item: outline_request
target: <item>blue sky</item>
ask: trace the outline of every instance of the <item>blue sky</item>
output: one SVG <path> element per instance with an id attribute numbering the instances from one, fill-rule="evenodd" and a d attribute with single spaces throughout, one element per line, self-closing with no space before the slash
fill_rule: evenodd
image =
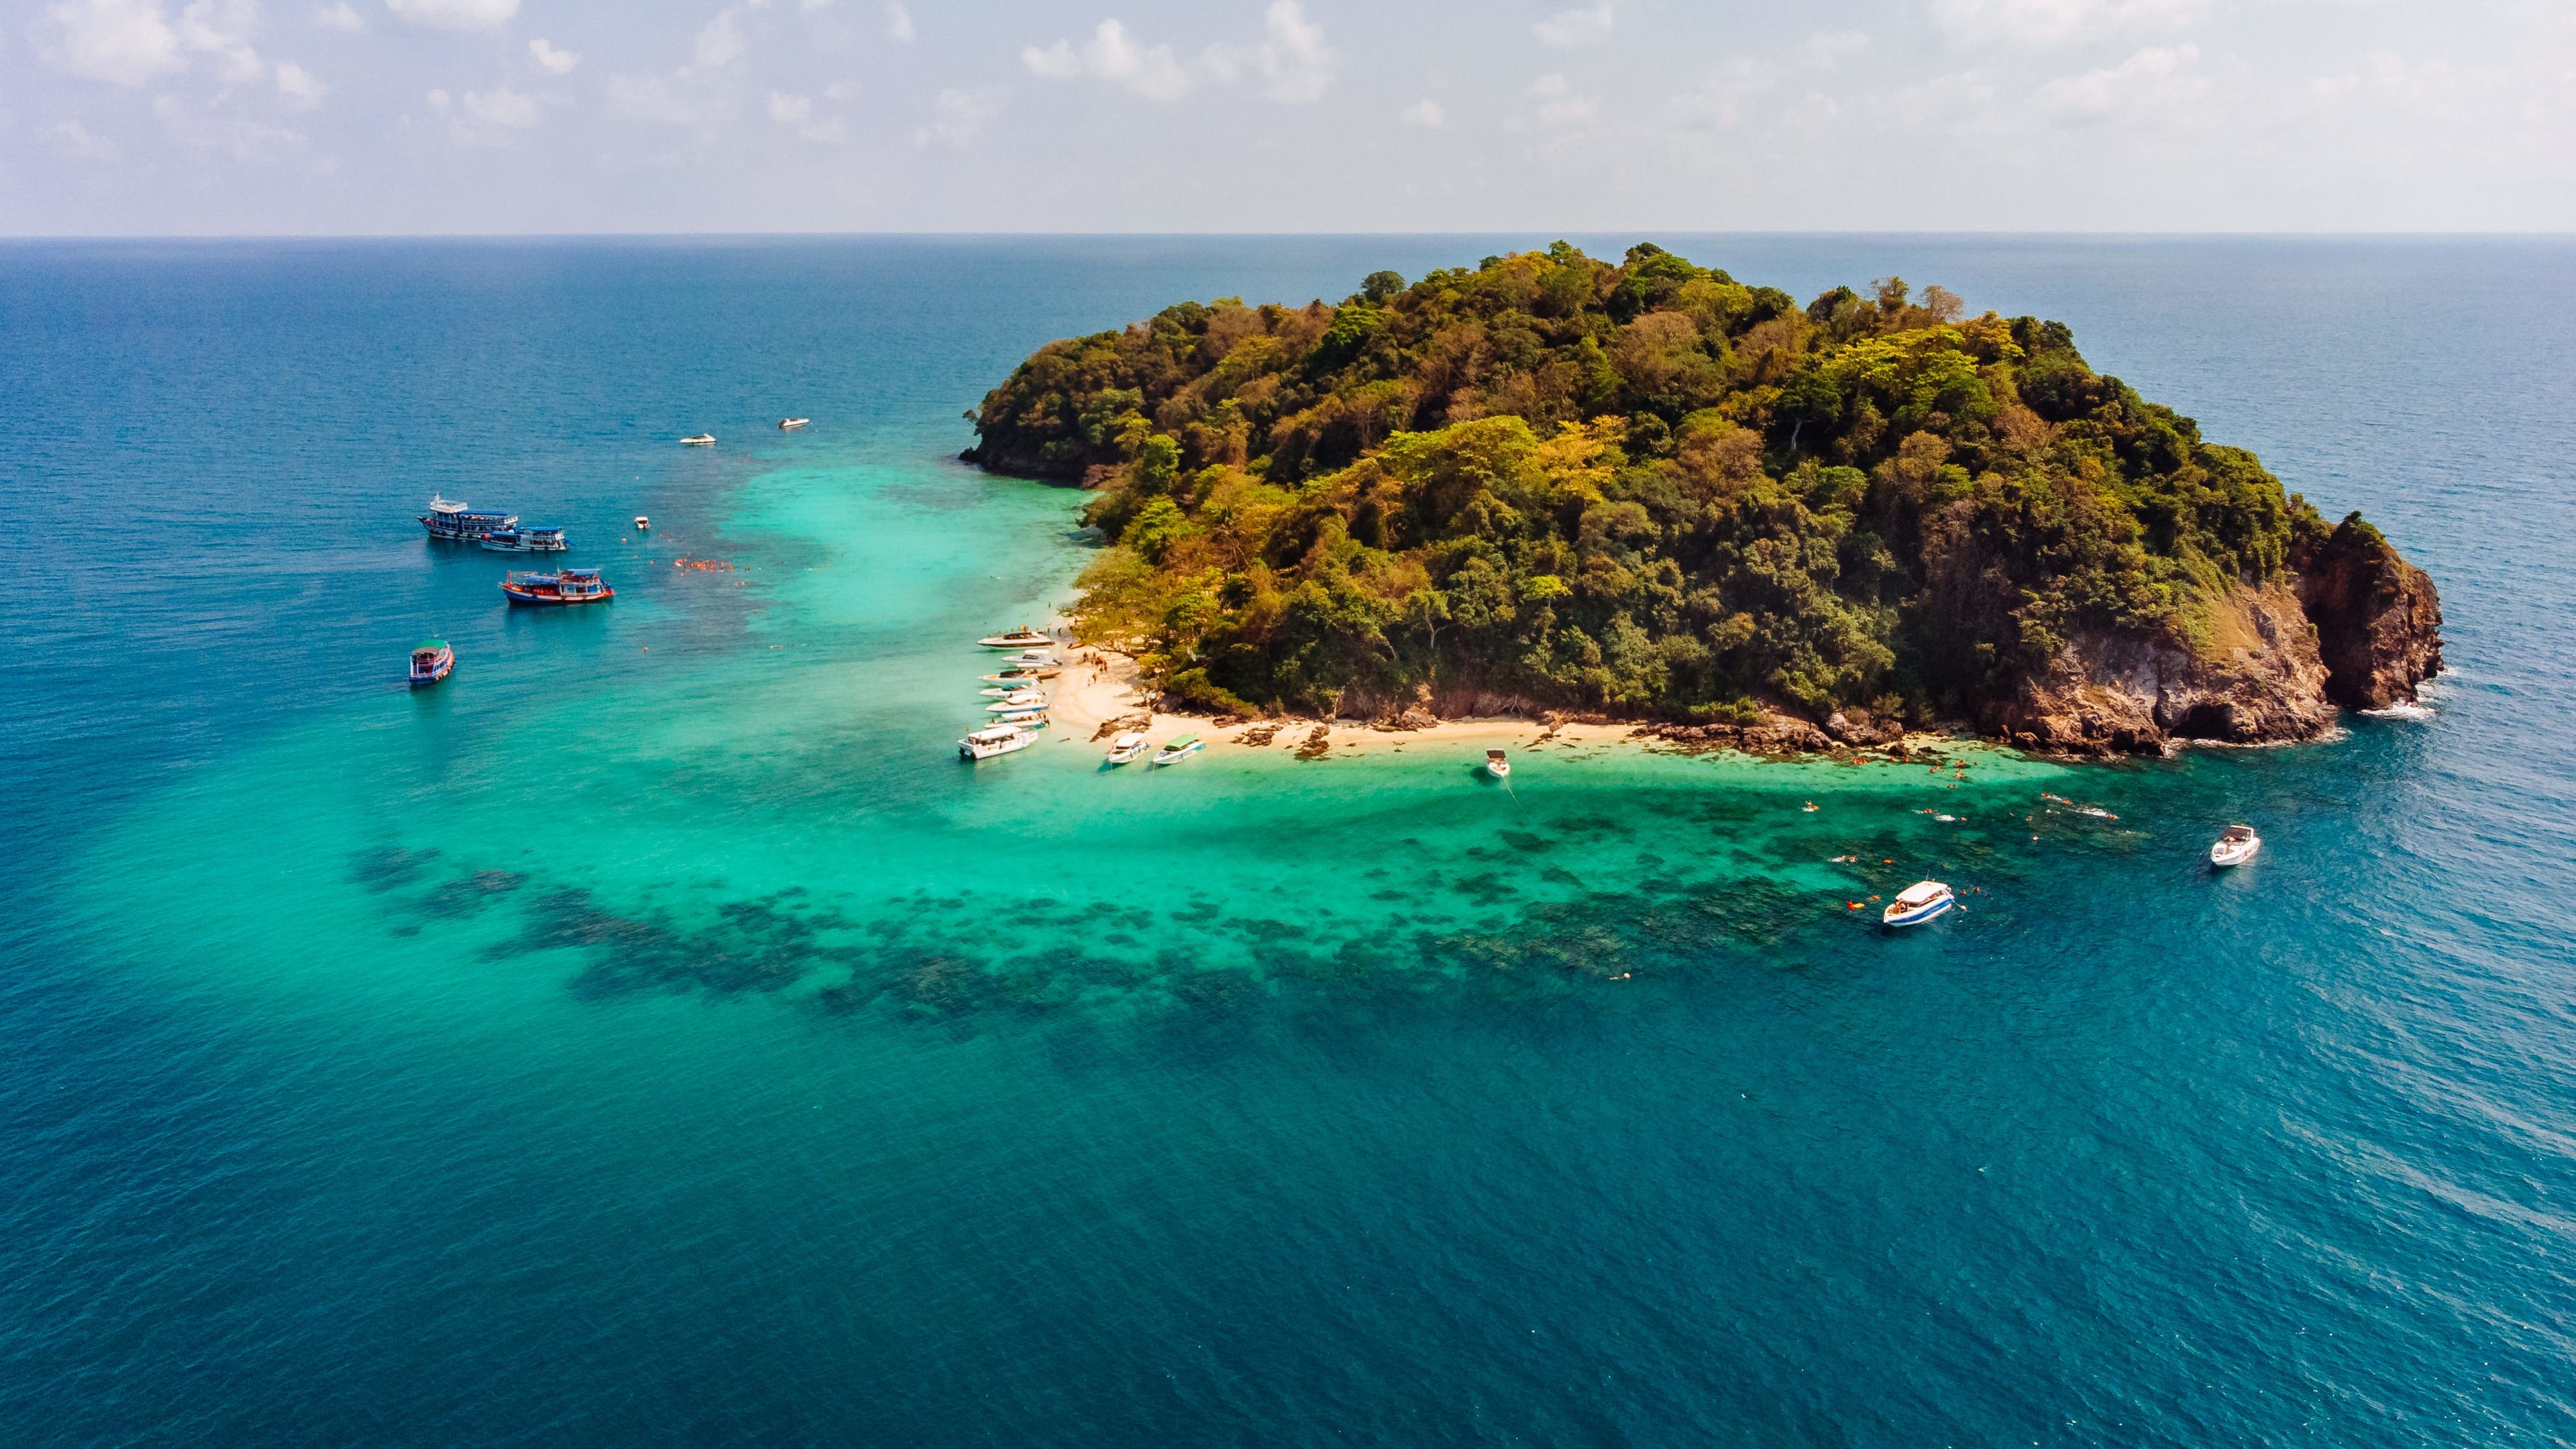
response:
<path id="1" fill-rule="evenodd" d="M 550 0 L 0 0 L 0 234 L 345 234 L 777 231 L 2120 230 L 2173 231 L 2576 230 L 2576 6 L 2554 0 L 1819 0 L 1799 5 L 1632 0 L 1391 4 L 1381 0 L 1100 0 L 943 6 L 923 0 L 743 0 L 641 5 Z"/>

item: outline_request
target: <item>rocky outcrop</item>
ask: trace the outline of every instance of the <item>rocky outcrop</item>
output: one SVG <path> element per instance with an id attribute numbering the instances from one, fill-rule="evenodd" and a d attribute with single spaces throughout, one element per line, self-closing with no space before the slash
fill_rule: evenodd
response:
<path id="1" fill-rule="evenodd" d="M 1792 755 L 1825 752 L 1833 747 L 1836 739 L 1811 721 L 1767 710 L 1757 719 L 1746 723 L 1720 722 L 1701 724 L 1650 723 L 1638 726 L 1636 737 L 1656 739 L 1696 749 L 1734 749 L 1756 755 Z"/>
<path id="2" fill-rule="evenodd" d="M 2022 748 L 2091 755 L 2171 753 L 2185 739 L 2256 745 L 2313 738 L 2333 728 L 2337 712 L 2326 691 L 2328 672 L 2298 598 L 2284 580 L 2259 588 L 2241 585 L 2191 621 L 2191 638 L 2101 632 L 2077 637 L 2008 696 L 1989 705 L 1983 725 L 1991 732 Z"/>
<path id="3" fill-rule="evenodd" d="M 2356 513 L 2321 538 L 2314 532 L 2294 539 L 2291 561 L 2303 610 L 2314 626 L 2331 698 L 2348 709 L 2378 709 L 2417 700 L 2417 686 L 2441 670 L 2439 600 L 2429 576 L 2399 556 L 2385 538 Z"/>

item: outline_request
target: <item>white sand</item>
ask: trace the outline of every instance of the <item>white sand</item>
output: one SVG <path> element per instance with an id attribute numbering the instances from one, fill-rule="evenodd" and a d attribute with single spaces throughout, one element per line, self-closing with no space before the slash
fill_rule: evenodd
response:
<path id="1" fill-rule="evenodd" d="M 1048 683 L 1053 730 L 1062 738 L 1086 743 L 1114 721 L 1119 729 L 1141 729 L 1158 741 L 1177 733 L 1198 733 L 1212 748 L 1253 749 L 1243 737 L 1259 729 L 1274 732 L 1269 748 L 1293 751 L 1304 746 L 1320 726 L 1333 755 L 1353 755 L 1400 746 L 1454 746 L 1464 754 L 1480 754 L 1485 748 L 1529 748 L 1543 740 L 1556 746 L 1629 739 L 1632 725 L 1569 723 L 1554 727 L 1521 718 L 1452 719 L 1421 730 L 1387 730 L 1349 721 L 1323 722 L 1301 718 L 1248 720 L 1219 728 L 1203 717 L 1149 711 L 1139 688 L 1134 660 L 1111 650 L 1064 646 L 1062 673 Z"/>

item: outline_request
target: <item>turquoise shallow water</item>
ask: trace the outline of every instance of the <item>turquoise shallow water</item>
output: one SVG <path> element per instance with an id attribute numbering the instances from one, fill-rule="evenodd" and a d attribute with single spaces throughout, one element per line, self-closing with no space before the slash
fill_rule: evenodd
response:
<path id="1" fill-rule="evenodd" d="M 22 402 L 5 560 L 23 580 L 0 632 L 0 1440 L 53 1444 L 1637 1442 L 2512 1443 L 2576 1434 L 2576 952 L 2561 920 L 2576 832 L 2567 460 L 2576 437 L 2566 243 L 1715 238 L 1666 244 L 1802 294 L 1890 271 L 2073 323 L 2091 358 L 2262 455 L 2331 514 L 2363 507 L 2442 584 L 2454 665 L 2428 719 L 2357 721 L 2339 743 L 2076 769 L 1970 749 L 1956 771 L 1695 759 L 1600 746 L 1526 751 L 1506 792 L 1439 747 L 1304 764 L 1275 749 L 1111 774 L 1065 743 L 965 770 L 948 746 L 974 712 L 972 635 L 1060 602 L 1084 557 L 1070 493 L 959 468 L 960 412 L 1036 342 L 1222 292 L 1296 301 L 1531 239 L 1394 238 L 573 244 L 37 245 L 0 249 L 0 390 Z M 498 604 L 499 558 L 431 547 L 409 520 L 433 488 L 565 526 L 621 590 L 607 609 L 540 615 Z M 1932 873 L 1969 892 L 1945 924 L 1891 939 L 1843 905 Z M 2212 879 L 2198 852 L 2231 819 L 2263 827 L 2263 861 Z M 404 689 L 400 651 L 437 630 L 463 660 L 437 692 Z"/>

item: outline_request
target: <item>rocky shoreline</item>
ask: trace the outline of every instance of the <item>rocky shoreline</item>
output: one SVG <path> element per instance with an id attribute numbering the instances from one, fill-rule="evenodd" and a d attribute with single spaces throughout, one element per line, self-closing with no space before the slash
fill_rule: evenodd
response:
<path id="1" fill-rule="evenodd" d="M 2342 710 L 2382 709 L 2418 700 L 2419 686 L 2441 670 L 2439 598 L 2429 577 L 2401 558 L 2376 529 L 2356 516 L 2298 543 L 2283 574 L 2259 586 L 2243 583 L 2210 606 L 2193 639 L 2096 631 L 2074 639 L 2006 696 L 1986 702 L 1977 719 L 1938 722 L 1932 734 L 1976 738 L 2036 753 L 2073 757 L 2170 756 L 2189 742 L 2258 746 L 2315 740 L 2336 732 Z M 1327 724 L 1360 725 L 1378 732 L 1411 733 L 1466 720 L 1519 719 L 1542 726 L 1628 727 L 1631 736 L 1689 749 L 1726 749 L 1778 757 L 1908 748 L 1909 725 L 1853 707 L 1815 721 L 1773 706 L 1748 721 L 1680 722 L 1551 709 L 1533 701 L 1468 694 L 1443 699 L 1427 695 L 1402 703 L 1351 698 Z M 1156 703 L 1163 712 L 1209 718 L 1218 726 L 1245 722 L 1242 716 L 1209 715 L 1168 696 Z"/>

